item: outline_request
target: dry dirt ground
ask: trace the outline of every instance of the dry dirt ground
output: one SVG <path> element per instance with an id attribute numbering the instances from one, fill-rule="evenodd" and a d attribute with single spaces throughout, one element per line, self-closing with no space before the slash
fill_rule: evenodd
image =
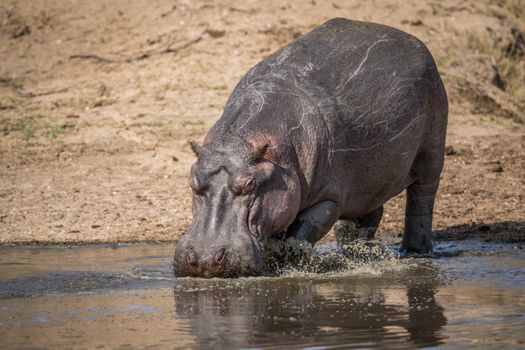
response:
<path id="1" fill-rule="evenodd" d="M 525 85 L 525 25 L 523 0 L 367 1 L 181 1 L 123 1 L 3 0 L 0 4 L 0 243 L 33 242 L 78 242 L 175 241 L 185 232 L 191 220 L 191 196 L 186 177 L 194 158 L 187 144 L 188 139 L 202 140 L 209 127 L 220 117 L 224 102 L 245 71 L 284 44 L 334 16 L 382 23 L 410 32 L 427 43 L 444 78 L 450 101 L 450 111 L 447 156 L 435 212 L 436 235 L 445 238 L 479 235 L 486 240 L 500 235 L 507 240 L 525 240 L 525 133 L 524 129 Z M 396 237 L 402 230 L 404 199 L 400 196 L 388 202 L 379 235 Z"/>

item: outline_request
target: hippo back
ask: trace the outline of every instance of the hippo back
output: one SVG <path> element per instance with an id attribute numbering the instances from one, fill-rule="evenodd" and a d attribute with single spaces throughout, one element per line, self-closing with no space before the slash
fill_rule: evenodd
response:
<path id="1" fill-rule="evenodd" d="M 439 150 L 443 148 L 446 129 L 447 101 L 443 85 L 431 54 L 423 43 L 412 35 L 387 26 L 337 18 L 329 21 L 279 50 L 251 69 L 238 84 L 225 108 L 226 120 L 229 107 L 237 103 L 245 109 L 234 119 L 249 131 L 251 122 L 260 130 L 262 119 L 268 119 L 264 124 L 269 125 L 265 132 L 280 135 L 285 143 L 290 143 L 303 154 L 299 158 L 306 179 L 304 184 L 308 189 L 302 208 L 323 198 L 338 195 L 327 193 L 331 188 L 342 193 L 342 202 L 347 202 L 350 196 L 370 203 L 370 209 L 402 191 L 412 180 L 410 170 L 415 158 L 425 149 Z M 292 98 L 300 102 L 294 108 L 294 115 L 283 118 L 280 114 L 283 109 L 270 104 L 280 98 Z M 252 103 L 252 111 L 246 111 L 246 103 L 239 103 L 248 92 L 262 103 Z M 321 174 L 336 186 L 327 186 L 326 181 L 316 181 L 315 174 Z M 341 183 L 354 185 L 343 192 Z M 303 159 L 315 159 L 315 162 L 305 163 Z M 255 118 L 251 117 L 267 108 Z M 358 169 L 350 164 L 360 164 Z M 271 93 L 274 97 L 265 100 Z"/>

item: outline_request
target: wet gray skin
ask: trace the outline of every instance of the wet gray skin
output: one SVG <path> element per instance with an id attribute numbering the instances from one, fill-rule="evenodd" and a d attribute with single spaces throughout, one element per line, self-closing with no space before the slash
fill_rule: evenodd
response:
<path id="1" fill-rule="evenodd" d="M 251 69 L 238 84 L 225 106 L 224 113 L 207 135 L 202 146 L 191 144 L 198 160 L 191 169 L 190 184 L 193 191 L 193 224 L 177 246 L 174 258 L 174 272 L 176 276 L 231 277 L 263 274 L 266 266 L 266 245 L 269 238 L 292 236 L 314 244 L 326 234 L 338 219 L 353 221 L 372 236 L 381 219 L 383 203 L 406 189 L 407 199 L 404 236 L 401 249 L 406 252 L 427 253 L 432 251 L 432 216 L 434 200 L 443 163 L 448 108 L 446 94 L 434 61 L 424 44 L 411 35 L 386 26 L 343 19 L 333 19 L 287 45 Z"/>

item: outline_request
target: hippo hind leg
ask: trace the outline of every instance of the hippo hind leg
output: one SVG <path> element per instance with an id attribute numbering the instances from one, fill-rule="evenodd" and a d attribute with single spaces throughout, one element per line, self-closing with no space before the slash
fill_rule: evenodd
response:
<path id="1" fill-rule="evenodd" d="M 334 227 L 334 232 L 339 246 L 347 244 L 356 239 L 365 239 L 369 240 L 374 238 L 376 232 L 383 215 L 383 205 L 374 211 L 352 220 L 340 220 Z"/>
<path id="2" fill-rule="evenodd" d="M 363 216 L 356 219 L 356 225 L 360 233 L 360 237 L 368 239 L 373 239 L 382 218 L 383 214 L 383 205 L 377 209 Z"/>
<path id="3" fill-rule="evenodd" d="M 402 240 L 401 251 L 408 253 L 426 254 L 432 252 L 432 220 L 434 201 L 440 180 L 429 183 L 424 183 L 416 182 L 410 185 L 407 189 L 407 194 L 404 235 Z"/>

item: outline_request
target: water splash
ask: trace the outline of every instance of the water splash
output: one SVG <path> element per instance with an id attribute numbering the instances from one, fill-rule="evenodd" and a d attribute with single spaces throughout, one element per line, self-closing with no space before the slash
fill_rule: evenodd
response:
<path id="1" fill-rule="evenodd" d="M 334 242 L 326 242 L 314 247 L 309 243 L 292 237 L 285 240 L 269 240 L 267 254 L 269 271 L 271 275 L 319 274 L 334 274 L 338 275 L 351 274 L 380 274 L 391 271 L 398 271 L 413 266 L 413 259 L 400 259 L 400 254 L 392 248 L 382 243 L 370 240 L 356 239 L 341 245 Z"/>

